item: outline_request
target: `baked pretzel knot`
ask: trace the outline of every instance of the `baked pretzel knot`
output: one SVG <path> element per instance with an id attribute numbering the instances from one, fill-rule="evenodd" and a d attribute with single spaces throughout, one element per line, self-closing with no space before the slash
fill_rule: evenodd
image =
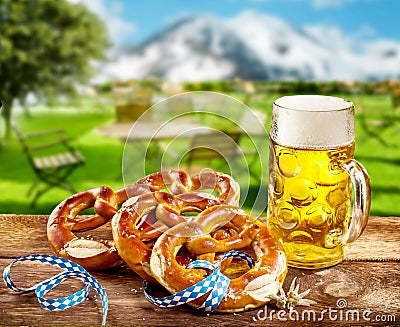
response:
<path id="1" fill-rule="evenodd" d="M 168 189 L 171 193 L 176 195 L 185 193 L 189 193 L 201 190 L 209 190 L 216 191 L 220 194 L 216 196 L 221 204 L 239 205 L 240 189 L 239 184 L 230 176 L 223 173 L 211 171 L 203 172 L 192 177 L 191 178 L 187 172 L 180 170 L 169 170 L 151 174 L 137 181 L 136 184 L 142 184 L 149 185 L 158 190 Z M 195 204 L 199 199 L 193 199 Z M 206 196 L 204 192 L 202 196 Z"/>
<path id="2" fill-rule="evenodd" d="M 225 252 L 231 250 L 242 250 L 247 251 L 250 246 L 256 257 L 256 263 L 253 267 L 240 276 L 230 280 L 229 287 L 222 301 L 215 311 L 228 312 L 237 312 L 261 306 L 270 300 L 269 296 L 277 293 L 284 280 L 287 270 L 286 258 L 281 244 L 269 231 L 265 225 L 252 217 L 243 210 L 231 205 L 217 205 L 202 211 L 193 221 L 186 221 L 170 229 L 159 237 L 153 248 L 150 260 L 150 266 L 151 272 L 155 279 L 170 292 L 174 294 L 191 286 L 203 280 L 209 272 L 203 269 L 186 269 L 176 261 L 176 255 L 184 245 L 193 254 L 202 254 L 210 252 Z M 223 226 L 233 230 L 230 236 L 220 239 L 213 238 L 210 233 Z M 189 303 L 191 305 L 198 307 L 204 302 L 204 296 Z"/>
<path id="3" fill-rule="evenodd" d="M 91 238 L 80 238 L 74 235 L 74 232 L 93 230 L 108 222 L 118 211 L 118 207 L 127 200 L 128 194 L 142 194 L 155 190 L 147 185 L 136 185 L 134 184 L 115 192 L 110 188 L 105 186 L 83 191 L 73 195 L 62 202 L 53 210 L 49 217 L 47 225 L 47 235 L 50 246 L 57 255 L 74 261 L 89 270 L 95 270 L 106 269 L 116 267 L 121 265 L 123 261 L 117 252 L 113 240 L 98 240 Z M 95 215 L 91 216 L 77 216 L 81 211 L 94 207 Z"/>
<path id="4" fill-rule="evenodd" d="M 217 172 L 206 172 L 190 177 L 185 171 L 169 170 L 170 171 L 157 172 L 149 175 L 136 182 L 136 185 L 149 185 L 158 190 L 167 190 L 172 193 L 156 192 L 136 197 L 132 197 L 126 201 L 117 215 L 113 218 L 112 225 L 113 236 L 117 250 L 126 263 L 140 276 L 150 282 L 157 283 L 151 274 L 149 266 L 152 245 L 160 235 L 171 227 L 190 219 L 182 214 L 189 212 L 200 212 L 212 206 L 224 203 L 238 205 L 240 192 L 239 186 L 233 178 L 225 174 Z M 203 259 L 213 259 L 213 254 L 207 253 L 196 257 Z M 199 192 L 203 190 L 215 191 L 219 194 L 215 196 L 205 192 Z M 180 257 L 180 263 L 191 259 Z"/>
<path id="5" fill-rule="evenodd" d="M 125 212 L 131 203 L 135 202 L 136 197 L 160 190 L 167 189 L 173 194 L 179 195 L 179 201 L 184 204 L 186 211 L 194 211 L 198 212 L 210 206 L 226 202 L 232 204 L 237 204 L 239 199 L 239 186 L 230 176 L 216 172 L 209 172 L 195 176 L 191 178 L 185 171 L 170 170 L 151 174 L 130 185 L 120 189 L 114 192 L 111 188 L 104 186 L 80 192 L 71 196 L 58 205 L 50 215 L 47 226 L 47 236 L 51 247 L 56 254 L 76 262 L 89 270 L 96 270 L 112 268 L 121 265 L 123 261 L 116 250 L 113 240 L 98 240 L 90 238 L 78 238 L 73 232 L 81 232 L 95 229 L 109 221 L 118 211 L 120 206 L 131 198 L 122 211 Z M 161 207 L 157 210 L 161 220 L 170 221 L 167 225 L 160 223 L 153 226 L 147 224 L 147 229 L 139 233 L 141 239 L 151 246 L 149 241 L 159 236 L 161 232 L 174 224 L 171 210 L 166 207 Z M 83 210 L 94 207 L 95 215 L 91 216 L 77 216 Z M 197 192 L 204 189 L 217 190 L 220 194 L 216 197 L 206 193 Z M 151 209 L 146 207 L 146 216 L 154 217 L 155 213 L 150 213 Z M 138 270 L 139 275 L 147 277 L 151 280 L 155 280 Z M 139 255 L 140 260 L 145 260 L 145 266 L 149 260 Z M 125 253 L 127 249 L 119 246 L 119 250 Z M 142 249 L 139 243 L 138 253 Z M 146 202 L 147 197 L 140 200 Z M 163 201 L 158 196 L 158 200 Z M 152 207 L 156 207 L 154 202 Z M 144 224 L 139 228 L 144 228 Z"/>
<path id="6" fill-rule="evenodd" d="M 177 195 L 158 191 L 129 199 L 115 216 L 112 220 L 112 231 L 116 246 L 120 255 L 128 265 L 139 275 L 146 280 L 156 284 L 157 282 L 151 274 L 149 265 L 152 247 L 157 238 L 165 232 L 171 227 L 191 219 L 191 216 L 184 216 L 183 214 L 189 212 L 201 212 L 209 207 L 220 203 L 219 199 L 209 194 L 205 199 L 202 194 L 196 192 Z M 198 258 L 205 259 L 213 259 L 213 254 L 204 254 L 203 256 L 199 255 Z M 190 258 L 185 260 L 187 264 Z"/>

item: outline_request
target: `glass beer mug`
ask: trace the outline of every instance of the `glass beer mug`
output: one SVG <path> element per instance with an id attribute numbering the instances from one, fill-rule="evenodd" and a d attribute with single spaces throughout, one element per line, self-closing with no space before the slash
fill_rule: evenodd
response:
<path id="1" fill-rule="evenodd" d="M 354 107 L 352 103 L 340 98 L 317 95 L 297 95 L 280 97 L 273 105 L 270 135 L 268 225 L 282 241 L 290 266 L 302 268 L 321 268 L 331 266 L 342 261 L 348 244 L 356 240 L 364 230 L 369 216 L 371 194 L 369 177 L 362 165 L 353 159 L 355 146 Z"/>

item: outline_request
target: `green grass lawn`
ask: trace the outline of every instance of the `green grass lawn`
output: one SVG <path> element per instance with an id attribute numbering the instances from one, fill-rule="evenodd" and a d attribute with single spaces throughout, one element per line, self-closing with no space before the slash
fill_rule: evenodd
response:
<path id="1" fill-rule="evenodd" d="M 63 128 L 72 139 L 72 143 L 81 153 L 85 158 L 85 166 L 72 174 L 70 180 L 75 189 L 79 191 L 103 185 L 107 185 L 114 188 L 120 187 L 121 183 L 120 177 L 120 159 L 123 146 L 118 140 L 99 136 L 92 130 L 97 126 L 105 123 L 113 118 L 111 111 L 96 112 L 79 108 L 71 108 L 64 110 L 33 108 L 29 117 L 22 112 L 16 113 L 15 118 L 21 130 L 25 132 L 34 132 L 52 129 Z M 35 179 L 35 175 L 30 167 L 21 146 L 14 135 L 13 138 L 5 143 L 0 151 L 0 192 L 1 196 L 0 209 L 1 213 L 40 213 L 49 214 L 55 205 L 71 194 L 67 190 L 53 189 L 40 198 L 36 206 L 31 209 L 30 204 L 32 196 L 28 197 L 27 192 Z"/>
<path id="2" fill-rule="evenodd" d="M 82 154 L 86 158 L 85 166 L 72 173 L 70 180 L 76 190 L 80 191 L 104 185 L 117 189 L 123 186 L 122 169 L 121 163 L 124 145 L 119 139 L 102 136 L 95 132 L 95 127 L 114 120 L 114 113 L 111 104 L 99 108 L 95 102 L 86 98 L 84 103 L 78 106 L 65 106 L 61 108 L 47 108 L 39 107 L 31 108 L 29 116 L 21 111 L 16 112 L 14 117 L 23 131 L 41 131 L 56 128 L 64 128 L 73 140 L 73 144 Z M 376 127 L 370 127 L 368 131 L 364 129 L 359 116 L 357 116 L 356 158 L 365 166 L 371 178 L 373 194 L 372 203 L 372 215 L 389 215 L 400 216 L 400 177 L 398 171 L 398 165 L 400 161 L 400 123 L 396 117 L 391 118 L 392 125 L 384 129 Z M 19 144 L 14 135 L 13 138 L 5 143 L 0 150 L 0 213 L 49 214 L 58 203 L 71 195 L 67 191 L 56 189 L 52 190 L 40 198 L 36 206 L 31 209 L 30 204 L 32 197 L 28 197 L 27 192 L 35 177 Z M 389 96 L 371 96 L 363 95 L 356 98 L 344 96 L 355 102 L 360 101 L 364 108 L 366 120 L 371 122 L 379 120 L 383 117 L 392 114 Z M 274 93 L 267 96 L 256 96 L 250 104 L 250 108 L 270 113 L 272 101 L 280 96 Z M 244 206 L 251 207 L 255 194 L 258 190 L 258 186 L 252 180 Z M 212 162 L 213 169 L 219 169 L 220 162 Z M 379 139 L 371 135 L 376 132 L 384 140 L 385 144 Z M 143 155 L 137 154 L 139 160 L 143 160 Z M 268 160 L 266 150 L 264 156 Z"/>

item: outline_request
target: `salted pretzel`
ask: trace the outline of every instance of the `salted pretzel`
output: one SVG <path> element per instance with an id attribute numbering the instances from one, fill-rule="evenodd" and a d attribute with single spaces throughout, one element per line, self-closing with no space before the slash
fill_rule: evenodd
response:
<path id="1" fill-rule="evenodd" d="M 113 268 L 121 265 L 123 261 L 116 251 L 113 240 L 98 240 L 91 238 L 80 238 L 74 235 L 74 232 L 93 230 L 109 221 L 118 211 L 120 204 L 126 201 L 128 197 L 128 193 L 137 195 L 147 193 L 155 190 L 149 185 L 136 185 L 134 184 L 114 192 L 111 188 L 104 186 L 83 191 L 73 195 L 62 202 L 53 210 L 49 217 L 47 225 L 47 235 L 50 246 L 57 255 L 74 261 L 81 265 L 88 270 L 95 270 Z M 94 207 L 95 215 L 77 216 L 81 211 Z"/>
<path id="2" fill-rule="evenodd" d="M 222 203 L 234 205 L 238 205 L 240 193 L 240 185 L 230 176 L 220 172 L 210 171 L 206 171 L 191 177 L 189 176 L 187 172 L 180 170 L 170 170 L 166 171 L 158 172 L 149 175 L 137 181 L 136 184 L 141 184 L 150 185 L 158 190 L 168 189 L 174 195 L 209 189 L 217 191 L 219 194 L 216 196 L 219 200 Z"/>
<path id="3" fill-rule="evenodd" d="M 104 186 L 80 192 L 68 198 L 57 206 L 50 215 L 47 226 L 47 234 L 50 245 L 56 254 L 74 261 L 80 264 L 88 270 L 95 270 L 111 268 L 121 265 L 123 261 L 118 254 L 112 240 L 98 240 L 76 237 L 73 232 L 92 230 L 104 224 L 112 218 L 118 211 L 119 206 L 129 198 L 163 189 L 169 189 L 174 194 L 180 194 L 181 199 L 185 200 L 188 211 L 199 207 L 204 208 L 217 203 L 225 202 L 237 204 L 239 197 L 239 186 L 230 176 L 216 172 L 209 172 L 197 175 L 191 178 L 185 171 L 170 170 L 151 174 L 141 179 L 134 184 L 127 186 L 116 191 Z M 80 212 L 93 206 L 95 212 L 95 216 L 77 217 Z M 194 191 L 206 189 L 216 190 L 220 193 L 215 203 L 215 197 L 208 194 Z M 190 195 L 185 195 L 185 192 L 190 192 Z M 149 226 L 149 230 L 155 227 Z M 160 231 L 152 231 L 156 234 Z"/>
<path id="4" fill-rule="evenodd" d="M 182 223 L 170 229 L 159 237 L 153 248 L 150 260 L 150 267 L 153 277 L 172 294 L 176 293 L 193 285 L 204 279 L 208 272 L 203 269 L 186 269 L 176 261 L 175 257 L 181 247 L 185 246 L 191 253 L 200 254 L 210 252 L 224 252 L 234 249 L 245 249 L 250 245 L 256 256 L 256 265 L 239 277 L 232 279 L 226 294 L 216 310 L 223 312 L 237 312 L 261 306 L 270 300 L 269 295 L 276 294 L 283 282 L 287 272 L 286 258 L 280 242 L 273 236 L 265 225 L 252 217 L 242 209 L 228 205 L 218 205 L 209 208 L 200 213 L 194 220 Z M 210 236 L 210 232 L 217 228 L 228 225 L 239 230 L 238 234 L 222 239 L 216 239 Z M 189 303 L 194 306 L 199 307 L 204 300 L 204 296 Z"/>
<path id="5" fill-rule="evenodd" d="M 194 218 L 189 216 L 182 215 L 188 212 L 200 212 L 212 206 L 220 204 L 220 200 L 218 198 L 208 194 L 205 198 L 203 194 L 197 192 L 185 193 L 175 195 L 164 192 L 157 191 L 132 198 L 125 202 L 119 212 L 112 218 L 112 229 L 115 245 L 120 255 L 128 265 L 139 275 L 146 280 L 156 284 L 157 282 L 150 273 L 149 263 L 151 254 L 151 249 L 156 239 L 171 227 Z M 205 253 L 200 257 L 203 259 L 212 259 L 214 254 Z"/>

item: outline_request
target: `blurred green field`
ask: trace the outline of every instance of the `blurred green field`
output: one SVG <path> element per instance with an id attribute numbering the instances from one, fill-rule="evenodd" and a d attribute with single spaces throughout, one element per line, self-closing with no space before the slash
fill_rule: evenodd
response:
<path id="1" fill-rule="evenodd" d="M 72 174 L 70 180 L 76 190 L 80 191 L 103 185 L 116 189 L 123 186 L 121 162 L 124 144 L 119 139 L 102 136 L 94 131 L 95 127 L 114 120 L 114 110 L 111 103 L 99 105 L 93 98 L 83 98 L 75 104 L 56 108 L 32 107 L 27 115 L 23 110 L 16 111 L 14 118 L 23 131 L 41 131 L 56 128 L 64 128 L 73 139 L 73 143 L 86 159 L 85 167 L 79 169 Z M 398 171 L 398 166 L 400 162 L 400 115 L 392 108 L 389 96 L 385 95 L 366 95 L 352 96 L 337 94 L 339 96 L 347 98 L 356 104 L 356 159 L 362 163 L 370 174 L 373 192 L 371 214 L 379 216 L 400 216 L 400 177 Z M 15 137 L 6 142 L 0 150 L 0 213 L 29 214 L 49 214 L 56 205 L 71 194 L 66 191 L 57 189 L 52 190 L 41 197 L 35 207 L 30 207 L 31 198 L 27 196 L 27 192 L 35 177 L 29 165 L 20 145 Z M 249 104 L 250 108 L 270 114 L 272 102 L 281 95 L 270 93 L 266 95 L 258 94 L 254 96 Z M 239 100 L 243 99 L 242 94 L 232 93 L 231 95 Z M 251 193 L 244 206 L 251 206 Z M 357 109 L 360 105 L 363 109 L 362 113 Z"/>

